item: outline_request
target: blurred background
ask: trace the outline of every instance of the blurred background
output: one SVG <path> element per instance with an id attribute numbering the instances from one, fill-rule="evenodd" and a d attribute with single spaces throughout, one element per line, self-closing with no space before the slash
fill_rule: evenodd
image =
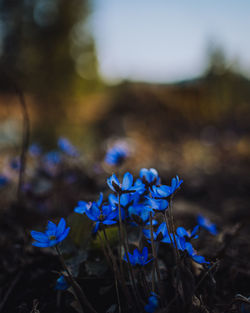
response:
<path id="1" fill-rule="evenodd" d="M 55 147 L 59 136 L 67 137 L 78 149 L 95 171 L 100 170 L 95 163 L 103 160 L 107 147 L 116 140 L 127 140 L 133 149 L 126 167 L 137 173 L 140 167 L 157 167 L 164 177 L 178 173 L 186 182 L 183 195 L 189 199 L 199 198 L 203 205 L 233 213 L 237 211 L 244 215 L 249 199 L 250 178 L 247 173 L 250 169 L 250 41 L 248 40 L 250 3 L 246 0 L 231 2 L 225 0 L 204 2 L 193 0 L 183 3 L 160 0 L 151 1 L 135 0 L 120 1 L 112 0 L 11 0 L 0 0 L 0 130 L 1 172 L 6 164 L 6 156 L 20 154 L 22 142 L 23 115 L 16 91 L 21 91 L 25 96 L 30 122 L 30 143 L 39 143 L 46 152 Z"/>

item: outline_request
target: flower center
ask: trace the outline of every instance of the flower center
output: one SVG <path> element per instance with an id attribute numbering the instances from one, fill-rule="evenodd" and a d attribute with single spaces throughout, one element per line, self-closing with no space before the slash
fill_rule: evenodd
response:
<path id="1" fill-rule="evenodd" d="M 51 240 L 56 240 L 56 236 L 53 235 L 48 238 Z"/>

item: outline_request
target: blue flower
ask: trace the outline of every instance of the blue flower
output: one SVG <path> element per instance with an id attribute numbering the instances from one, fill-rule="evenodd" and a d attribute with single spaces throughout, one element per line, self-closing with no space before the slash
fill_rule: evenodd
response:
<path id="1" fill-rule="evenodd" d="M 171 190 L 173 194 L 180 186 L 183 182 L 183 180 L 180 180 L 178 176 L 176 174 L 176 177 L 172 178 L 171 183 Z"/>
<path id="2" fill-rule="evenodd" d="M 144 168 L 143 167 L 140 171 L 140 178 L 141 178 L 143 183 L 147 185 L 155 185 L 159 183 L 160 178 L 159 178 L 157 170 L 156 170 L 153 168 L 148 169 Z"/>
<path id="3" fill-rule="evenodd" d="M 63 275 L 62 275 L 57 279 L 56 283 L 55 288 L 55 290 L 65 290 L 69 288 L 69 286 Z"/>
<path id="4" fill-rule="evenodd" d="M 114 173 L 110 178 L 107 179 L 107 183 L 111 190 L 115 191 L 114 192 L 122 194 L 122 193 L 126 193 L 135 192 L 136 190 L 132 188 L 133 184 L 133 175 L 128 172 L 126 172 L 123 177 L 123 180 L 121 184 L 118 179 Z"/>
<path id="5" fill-rule="evenodd" d="M 120 197 L 120 203 L 121 207 L 126 208 L 131 205 L 134 205 L 138 203 L 140 196 L 137 192 L 133 192 L 135 193 L 131 193 L 121 194 Z M 114 194 L 110 194 L 109 197 L 109 202 L 113 207 L 117 207 L 118 205 L 119 199 L 118 201 L 118 196 Z"/>
<path id="6" fill-rule="evenodd" d="M 165 222 L 164 222 L 160 224 L 156 232 L 153 232 L 153 240 L 156 241 L 161 241 L 169 243 L 170 243 L 170 239 L 168 235 L 167 227 Z M 148 240 L 148 242 L 151 242 L 151 230 L 149 229 L 144 229 L 143 232 L 145 236 Z M 169 238 L 169 242 L 168 241 Z"/>
<path id="7" fill-rule="evenodd" d="M 216 235 L 218 232 L 216 228 L 216 225 L 212 223 L 206 218 L 201 215 L 200 214 L 197 218 L 198 225 L 203 228 L 210 232 L 212 235 Z"/>
<path id="8" fill-rule="evenodd" d="M 109 205 L 105 205 L 101 208 L 97 208 L 99 207 L 95 204 L 92 204 L 92 205 L 89 210 L 85 210 L 87 211 L 85 212 L 89 219 L 90 219 L 96 222 L 93 232 L 94 233 L 96 233 L 99 228 L 100 224 L 111 225 L 117 223 L 117 222 L 118 221 L 114 220 L 117 216 L 117 210 L 115 210 Z"/>
<path id="9" fill-rule="evenodd" d="M 125 159 L 129 156 L 129 151 L 128 146 L 124 143 L 121 142 L 117 143 L 111 148 L 107 151 L 105 158 L 105 162 L 109 165 L 114 166 L 122 164 Z"/>
<path id="10" fill-rule="evenodd" d="M 197 263 L 202 264 L 209 264 L 209 262 L 205 260 L 206 259 L 202 256 L 198 255 L 197 254 L 193 247 L 191 243 L 187 242 L 185 244 L 185 249 L 188 253 L 191 258 Z"/>
<path id="11" fill-rule="evenodd" d="M 84 201 L 78 201 L 78 203 L 77 207 L 74 208 L 74 212 L 77 213 L 82 214 L 86 213 L 86 210 L 89 210 L 92 205 L 92 203 L 90 202 L 88 203 Z"/>
<path id="12" fill-rule="evenodd" d="M 10 167 L 15 170 L 19 170 L 21 165 L 20 158 L 16 157 L 14 158 L 10 161 Z"/>
<path id="13" fill-rule="evenodd" d="M 182 179 L 181 181 L 177 175 L 174 179 L 173 177 L 171 181 L 171 186 L 166 185 L 162 185 L 158 187 L 154 185 L 152 187 L 152 196 L 157 199 L 159 199 L 166 198 L 170 196 L 179 188 L 183 181 Z"/>
<path id="14" fill-rule="evenodd" d="M 142 253 L 140 253 L 138 249 L 134 249 L 133 254 L 128 253 L 129 260 L 132 266 L 138 265 L 143 266 L 152 261 L 152 259 L 148 260 L 148 248 L 146 247 L 144 247 L 142 251 Z M 128 261 L 126 255 L 126 253 L 123 258 L 127 263 Z"/>
<path id="15" fill-rule="evenodd" d="M 167 209 L 168 208 L 168 204 L 169 204 L 167 200 L 163 199 L 153 199 L 149 197 L 146 196 L 147 200 L 148 198 L 148 203 L 152 209 L 159 211 L 163 211 Z"/>
<path id="16" fill-rule="evenodd" d="M 61 156 L 59 152 L 57 151 L 51 151 L 47 153 L 44 158 L 46 164 L 50 166 L 53 166 L 59 164 L 61 161 Z"/>
<path id="17" fill-rule="evenodd" d="M 99 198 L 97 202 L 92 202 L 94 203 L 91 202 L 79 201 L 77 207 L 75 207 L 74 212 L 81 214 L 87 213 L 85 212 L 90 209 L 92 205 L 95 204 L 99 207 L 102 205 L 103 199 L 103 193 L 100 193 L 100 194 Z"/>
<path id="18" fill-rule="evenodd" d="M 76 148 L 72 145 L 68 139 L 61 137 L 58 139 L 58 143 L 57 143 L 60 150 L 66 154 L 73 157 L 78 157 L 79 155 L 79 153 Z"/>
<path id="19" fill-rule="evenodd" d="M 69 233 L 70 227 L 66 227 L 66 221 L 62 218 L 61 218 L 58 224 L 59 225 L 57 225 L 50 221 L 48 223 L 46 231 L 44 232 L 31 231 L 31 235 L 35 241 L 31 244 L 38 247 L 51 247 L 56 245 L 67 237 L 68 233 Z"/>
<path id="20" fill-rule="evenodd" d="M 132 205 L 133 205 L 138 202 L 139 198 L 139 194 L 135 192 L 136 193 L 126 194 L 121 194 L 120 197 L 120 204 L 122 219 L 123 221 L 126 217 L 126 212 L 129 206 Z M 116 209 L 118 213 L 117 215 L 117 219 L 119 219 L 119 207 L 118 202 L 119 204 L 118 197 L 118 196 L 114 194 L 110 194 L 109 197 L 109 202 L 112 207 Z"/>
<path id="21" fill-rule="evenodd" d="M 150 313 L 154 313 L 157 308 L 159 304 L 158 302 L 157 295 L 153 292 L 151 292 L 151 296 L 148 299 L 148 304 L 145 305 L 144 308 L 146 312 Z"/>
<path id="22" fill-rule="evenodd" d="M 180 227 L 180 230 L 177 232 L 181 235 L 176 235 L 176 238 L 177 248 L 182 251 L 187 251 L 188 255 L 197 263 L 202 264 L 209 264 L 209 262 L 207 262 L 203 256 L 197 255 L 197 254 L 192 245 L 190 242 L 186 242 L 186 241 L 185 237 L 187 236 L 183 230 L 185 228 Z M 195 230 L 197 228 L 196 226 Z M 192 236 L 188 237 L 191 238 L 191 237 Z"/>
<path id="23" fill-rule="evenodd" d="M 135 182 L 133 187 L 136 191 L 137 193 L 141 195 L 146 191 L 146 187 L 144 183 L 143 183 L 141 179 L 138 178 Z"/>
<path id="24" fill-rule="evenodd" d="M 196 225 L 192 231 L 192 232 L 187 231 L 186 229 L 182 227 L 178 227 L 176 231 L 178 236 L 182 237 L 186 237 L 190 239 L 197 239 L 198 237 L 197 233 L 199 229 L 199 225 Z"/>
<path id="25" fill-rule="evenodd" d="M 153 210 L 148 206 L 144 204 L 137 204 L 130 206 L 128 210 L 129 216 L 131 218 L 138 224 L 142 225 L 146 225 L 148 222 L 150 216 L 150 212 L 152 212 L 154 214 Z M 155 223 L 157 221 L 154 221 L 154 225 Z"/>
<path id="26" fill-rule="evenodd" d="M 4 175 L 0 174 L 0 188 L 5 186 L 8 182 L 8 178 Z"/>
<path id="27" fill-rule="evenodd" d="M 29 151 L 28 149 L 30 155 L 33 157 L 39 156 L 40 155 L 42 150 L 41 151 L 41 147 L 37 144 L 35 143 L 31 145 L 30 144 Z"/>
<path id="28" fill-rule="evenodd" d="M 107 225 L 109 225 L 117 223 L 116 219 L 118 212 L 115 207 L 113 207 L 110 205 L 104 205 L 102 204 L 103 200 L 103 195 L 104 194 L 100 193 L 100 196 L 97 202 L 93 202 L 93 203 L 90 202 L 88 203 L 84 201 L 79 201 L 77 207 L 73 210 L 77 213 L 83 214 L 85 213 L 89 219 L 90 219 L 95 222 L 95 226 L 92 233 L 96 233 L 99 228 L 100 224 L 101 223 Z"/>

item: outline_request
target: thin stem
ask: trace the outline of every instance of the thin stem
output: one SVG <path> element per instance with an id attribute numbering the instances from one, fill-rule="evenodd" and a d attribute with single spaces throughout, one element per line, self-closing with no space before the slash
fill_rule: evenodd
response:
<path id="1" fill-rule="evenodd" d="M 74 291 L 78 301 L 81 307 L 83 312 L 84 312 L 84 306 L 85 304 L 92 313 L 97 313 L 90 303 L 89 302 L 86 296 L 81 288 L 74 278 L 70 271 L 69 270 L 59 249 L 60 248 L 56 245 L 55 247 L 59 257 L 61 263 L 68 276 L 69 281 Z"/>
<path id="2" fill-rule="evenodd" d="M 112 260 L 110 256 L 109 255 L 109 254 L 106 250 L 105 243 L 104 243 L 102 238 L 99 233 L 98 231 L 97 234 L 97 235 L 99 238 L 102 248 L 103 251 L 107 261 L 111 269 L 112 268 L 113 270 L 112 263 L 110 260 L 110 259 Z"/>
<path id="3" fill-rule="evenodd" d="M 108 250 L 108 252 L 110 256 L 113 266 L 114 275 L 115 281 L 115 286 L 116 290 L 117 298 L 118 303 L 119 311 L 121 313 L 121 306 L 119 292 L 118 285 L 119 273 L 116 261 L 111 248 L 109 244 L 109 243 L 106 232 L 104 226 L 103 228 L 103 232 L 106 243 Z M 100 238 L 102 237 L 99 234 Z"/>
<path id="4" fill-rule="evenodd" d="M 158 281 L 160 282 L 160 280 L 161 280 L 159 267 L 157 255 L 154 243 L 154 240 L 153 242 L 152 249 L 155 265 Z M 153 222 L 152 217 L 152 212 L 150 212 L 150 227 L 152 230 L 153 232 L 153 225 L 152 220 Z"/>
<path id="5" fill-rule="evenodd" d="M 170 227 L 167 216 L 167 210 L 165 210 L 164 217 L 167 228 L 168 233 L 170 240 L 173 251 L 174 256 L 175 260 L 175 264 L 177 265 L 177 256 L 176 249 L 175 245 L 171 236 L 171 232 Z"/>
<path id="6" fill-rule="evenodd" d="M 152 290 L 155 294 L 155 263 L 154 248 L 154 240 L 153 233 L 152 218 L 152 214 L 150 211 L 150 229 L 151 241 L 151 245 L 154 258 L 152 273 Z"/>
<path id="7" fill-rule="evenodd" d="M 118 304 L 119 312 L 120 313 L 122 312 L 121 307 L 120 296 L 119 295 L 118 282 L 116 276 L 115 278 L 115 285 L 117 297 Z"/>
<path id="8" fill-rule="evenodd" d="M 134 294 L 136 301 L 137 306 L 139 307 L 139 305 L 136 286 L 135 281 L 133 270 L 131 264 L 128 253 L 128 248 L 126 245 L 125 239 L 124 236 L 124 231 L 122 222 L 121 207 L 120 198 L 121 194 L 119 192 L 118 194 L 118 201 L 119 219 L 120 228 L 121 240 L 121 245 L 123 245 L 125 250 L 125 254 L 127 259 L 129 271 L 132 282 L 133 290 L 134 290 Z"/>
<path id="9" fill-rule="evenodd" d="M 119 282 L 120 280 L 121 286 L 125 295 L 128 300 L 128 301 L 129 306 L 132 302 L 132 299 L 129 291 L 127 286 L 123 275 L 120 275 L 119 269 L 116 262 L 115 257 L 109 244 L 109 241 L 106 233 L 105 228 L 103 228 L 103 232 L 106 242 L 109 253 L 110 256 L 112 261 L 114 270 L 116 273 L 116 275 Z"/>
<path id="10" fill-rule="evenodd" d="M 176 229 L 173 216 L 172 209 L 172 196 L 170 197 L 169 214 L 169 218 L 170 222 L 169 224 L 171 229 L 169 230 L 172 232 L 173 236 L 174 244 L 177 257 L 177 261 L 178 265 L 180 262 L 180 256 L 175 236 L 176 232 Z"/>
<path id="11" fill-rule="evenodd" d="M 143 279 L 145 283 L 146 286 L 147 298 L 150 294 L 150 287 L 148 283 L 147 278 L 146 272 L 144 267 L 141 268 L 141 269 L 143 277 Z"/>

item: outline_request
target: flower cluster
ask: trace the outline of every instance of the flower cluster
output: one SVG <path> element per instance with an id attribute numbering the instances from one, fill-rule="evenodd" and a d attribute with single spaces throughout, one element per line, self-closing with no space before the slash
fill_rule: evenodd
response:
<path id="1" fill-rule="evenodd" d="M 151 268 L 151 274 L 141 279 L 144 285 L 149 284 L 151 292 L 144 309 L 147 312 L 154 312 L 158 309 L 161 297 L 159 288 L 155 287 L 155 281 L 151 284 L 150 279 L 148 282 L 148 277 L 155 278 L 154 270 L 157 274 L 157 278 L 160 284 L 160 271 L 158 266 L 159 250 L 164 250 L 175 255 L 175 260 L 176 264 L 194 264 L 186 261 L 188 259 L 205 266 L 210 263 L 195 250 L 193 241 L 199 238 L 199 232 L 201 228 L 205 229 L 213 235 L 217 234 L 216 226 L 203 216 L 198 216 L 197 223 L 191 231 L 187 230 L 183 227 L 175 227 L 174 219 L 170 207 L 173 198 L 176 192 L 184 182 L 177 176 L 172 179 L 169 185 L 163 185 L 157 171 L 152 168 L 148 169 L 142 168 L 137 179 L 134 179 L 133 175 L 128 172 L 120 179 L 114 174 L 107 179 L 107 184 L 111 192 L 107 195 L 106 201 L 102 192 L 94 203 L 80 200 L 74 210 L 74 212 L 85 216 L 94 223 L 93 233 L 95 233 L 103 231 L 105 240 L 104 251 L 106 246 L 108 247 L 108 253 L 104 252 L 106 256 L 110 256 L 110 261 L 114 267 L 114 271 L 117 280 L 124 275 L 123 271 L 117 268 L 115 258 L 107 241 L 106 228 L 119 226 L 120 247 L 118 254 L 119 261 L 124 264 L 128 264 L 127 269 L 131 277 L 131 281 L 134 289 L 136 283 L 140 285 L 140 279 L 134 279 L 134 272 L 141 275 L 145 275 L 145 271 L 144 267 L 149 264 L 146 269 Z M 39 247 L 49 247 L 56 246 L 67 237 L 69 230 L 64 219 L 61 219 L 57 225 L 49 221 L 45 232 L 30 231 L 34 240 L 33 245 Z M 57 282 L 56 289 L 64 290 L 69 286 L 62 275 Z M 137 231 L 138 237 L 138 242 L 129 242 L 128 232 L 130 228 L 130 232 Z M 70 155 L 74 154 L 71 150 L 71 146 L 63 142 L 64 147 Z M 131 248 L 132 245 L 140 248 L 144 246 L 144 249 Z M 171 245 L 172 249 L 166 249 L 166 247 Z M 124 286 L 123 282 L 120 287 Z M 143 299 L 145 304 L 146 298 Z"/>
<path id="2" fill-rule="evenodd" d="M 90 219 L 95 222 L 94 233 L 98 231 L 100 224 L 109 225 L 116 224 L 119 219 L 119 212 L 120 210 L 121 220 L 131 225 L 137 225 L 144 227 L 143 232 L 146 239 L 150 244 L 152 236 L 153 240 L 168 244 L 174 244 L 179 251 L 185 253 L 196 262 L 202 264 L 208 264 L 204 257 L 197 254 L 190 240 L 198 239 L 198 232 L 200 227 L 205 227 L 211 232 L 216 230 L 210 228 L 216 226 L 210 223 L 207 219 L 198 216 L 198 223 L 190 233 L 182 227 L 177 228 L 176 233 L 170 233 L 165 222 L 162 222 L 156 230 L 151 231 L 148 227 L 150 227 L 150 215 L 155 217 L 159 213 L 165 212 L 169 206 L 169 199 L 181 185 L 183 181 L 177 176 L 172 179 L 170 185 L 161 185 L 158 173 L 154 168 L 148 169 L 143 168 L 140 171 L 138 179 L 135 180 L 130 172 L 125 173 L 121 183 L 115 174 L 107 179 L 107 183 L 112 192 L 108 198 L 108 202 L 103 202 L 103 194 L 101 194 L 97 202 L 92 202 L 79 201 L 78 205 L 75 209 L 76 213 L 84 214 Z M 136 248 L 132 254 L 128 253 L 129 259 L 132 266 L 138 264 L 143 265 L 147 264 L 148 249 L 144 247 L 142 255 Z M 152 219 L 153 228 L 158 223 L 156 219 Z M 125 254 L 124 260 L 128 261 Z"/>

